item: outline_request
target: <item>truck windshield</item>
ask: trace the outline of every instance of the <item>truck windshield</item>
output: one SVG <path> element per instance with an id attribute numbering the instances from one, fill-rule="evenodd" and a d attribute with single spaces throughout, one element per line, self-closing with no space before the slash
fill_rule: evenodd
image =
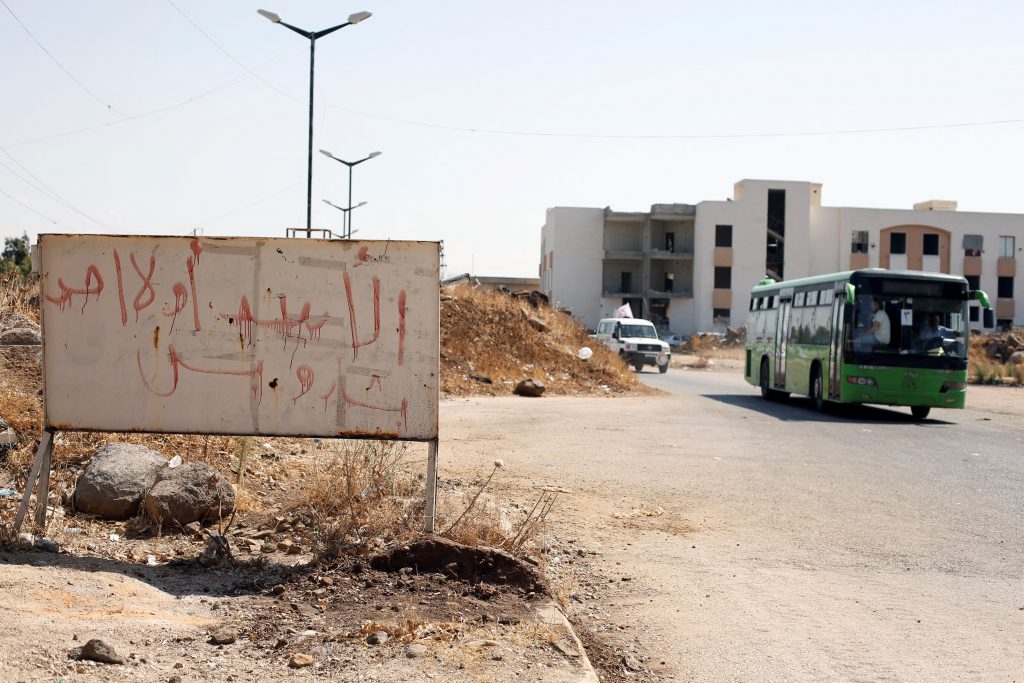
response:
<path id="1" fill-rule="evenodd" d="M 653 325 L 622 324 L 620 330 L 620 338 L 657 338 L 656 330 Z"/>

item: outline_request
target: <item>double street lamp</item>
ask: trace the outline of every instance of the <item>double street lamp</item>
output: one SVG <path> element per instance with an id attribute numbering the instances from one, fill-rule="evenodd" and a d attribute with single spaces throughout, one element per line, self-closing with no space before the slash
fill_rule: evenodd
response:
<path id="1" fill-rule="evenodd" d="M 356 208 L 358 208 L 367 204 L 367 202 L 363 201 L 354 206 L 350 203 L 348 207 L 342 207 L 332 203 L 326 199 L 321 200 L 326 204 L 343 212 L 345 218 L 349 220 L 352 211 Z M 342 239 L 351 239 L 352 234 L 358 231 L 352 231 L 350 225 L 350 219 L 348 222 L 348 227 L 343 227 L 343 228 Z M 343 226 L 346 224 L 343 221 Z"/>
<path id="2" fill-rule="evenodd" d="M 327 150 L 321 149 L 320 153 L 347 166 L 348 168 L 348 206 L 355 209 L 352 205 L 352 171 L 353 167 L 370 159 L 380 156 L 383 153 L 379 151 L 374 151 L 364 158 L 351 162 L 333 156 L 331 152 Z M 352 232 L 351 227 L 351 216 L 347 212 L 345 217 L 348 224 L 345 227 L 345 233 L 350 237 Z"/>
<path id="3" fill-rule="evenodd" d="M 258 13 L 274 23 L 279 24 L 300 35 L 310 40 L 309 112 L 308 143 L 307 188 L 307 216 L 306 227 L 307 237 L 311 237 L 312 232 L 311 223 L 311 194 L 312 172 L 313 122 L 314 112 L 314 69 L 315 47 L 316 40 L 347 26 L 356 24 L 370 17 L 370 12 L 360 12 L 351 14 L 346 22 L 320 31 L 307 31 L 282 21 L 276 13 L 265 10 L 259 8 Z"/>

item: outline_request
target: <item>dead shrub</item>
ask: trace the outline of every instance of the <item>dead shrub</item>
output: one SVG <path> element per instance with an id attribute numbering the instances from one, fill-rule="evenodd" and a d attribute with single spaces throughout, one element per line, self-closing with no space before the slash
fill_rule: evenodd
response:
<path id="1" fill-rule="evenodd" d="M 357 441 L 353 442 L 338 442 L 325 461 L 317 457 L 307 475 L 306 485 L 289 507 L 311 520 L 314 553 L 319 557 L 329 559 L 368 552 L 371 541 L 377 537 L 400 538 L 414 533 L 422 512 L 406 501 L 414 495 L 419 485 L 406 466 L 407 443 L 391 441 Z"/>
<path id="2" fill-rule="evenodd" d="M 38 296 L 40 292 L 39 278 L 35 275 L 23 276 L 17 273 L 9 272 L 0 274 L 0 312 L 20 314 L 38 323 L 39 319 Z"/>
<path id="3" fill-rule="evenodd" d="M 469 502 L 458 512 L 459 507 L 449 497 L 442 501 L 438 511 L 439 526 L 447 527 L 440 534 L 465 545 L 496 547 L 515 554 L 524 554 L 545 528 L 548 515 L 552 510 L 561 489 L 544 487 L 530 510 L 516 519 L 511 519 L 496 499 L 488 498 L 480 502 L 481 497 L 498 471 L 504 467 L 502 461 L 498 460 L 488 477 L 483 481 Z"/>

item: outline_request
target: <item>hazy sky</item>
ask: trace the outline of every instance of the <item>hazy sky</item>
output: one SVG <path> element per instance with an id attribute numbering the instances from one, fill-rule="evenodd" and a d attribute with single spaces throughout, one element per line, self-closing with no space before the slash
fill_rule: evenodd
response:
<path id="1" fill-rule="evenodd" d="M 57 232 L 182 235 L 201 227 L 206 235 L 284 236 L 286 227 L 305 227 L 309 42 L 255 13 L 260 6 L 305 29 L 324 29 L 363 9 L 374 16 L 317 41 L 315 146 L 352 161 L 378 149 L 384 154 L 355 168 L 353 202 L 369 202 L 352 213 L 356 238 L 444 240 L 448 274 L 536 276 L 545 208 L 560 205 L 645 211 L 652 204 L 726 198 L 741 177 L 821 181 L 825 205 L 903 208 L 930 198 L 957 199 L 962 210 L 1024 213 L 1020 174 L 1024 137 L 1022 80 L 1024 4 L 1008 2 L 737 2 L 553 0 L 520 2 L 391 0 L 348 3 L 184 0 L 80 1 L 0 0 L 0 62 L 4 63 L 0 115 L 0 236 Z M 340 230 L 342 214 L 320 201 L 347 204 L 346 167 L 314 154 L 313 226 Z"/>

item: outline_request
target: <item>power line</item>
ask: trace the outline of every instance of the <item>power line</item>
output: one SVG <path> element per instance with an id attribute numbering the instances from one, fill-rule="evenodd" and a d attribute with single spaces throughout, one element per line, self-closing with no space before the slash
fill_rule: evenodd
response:
<path id="1" fill-rule="evenodd" d="M 129 116 L 121 112 L 114 108 L 110 104 L 105 102 L 65 67 L 35 36 L 8 5 L 4 0 L 0 0 L 0 2 L 25 32 L 50 59 L 62 71 L 81 89 L 93 99 L 106 109 L 123 117 Z"/>
<path id="2" fill-rule="evenodd" d="M 65 199 L 34 174 L 5 149 L 0 146 L 0 151 L 19 167 L 39 185 L 37 186 L 27 180 L 0 160 L 0 166 L 19 179 L 37 191 L 96 224 L 109 229 L 117 229 L 112 226 L 96 219 L 82 211 Z"/>
<path id="3" fill-rule="evenodd" d="M 55 225 L 60 225 L 57 221 L 43 214 L 27 204 L 0 188 L 0 194 L 2 194 L 23 207 Z"/>
<path id="4" fill-rule="evenodd" d="M 1012 119 L 872 128 L 769 132 L 711 134 L 606 134 L 564 133 L 541 131 L 531 131 L 458 126 L 418 121 L 376 114 L 340 107 L 328 103 L 323 106 L 339 111 L 368 118 L 388 121 L 401 124 L 461 132 L 511 136 L 538 137 L 578 139 L 624 139 L 628 140 L 715 139 L 776 138 L 842 135 L 856 135 L 929 130 L 1018 124 L 1024 123 L 1024 119 Z"/>
<path id="5" fill-rule="evenodd" d="M 187 14 L 172 0 L 166 1 L 180 14 L 204 37 L 221 52 L 242 69 L 250 76 L 269 88 L 286 97 L 297 101 L 301 100 L 278 88 L 260 76 L 221 45 L 205 31 Z"/>
<path id="6" fill-rule="evenodd" d="M 102 128 L 111 127 L 131 121 L 147 118 L 188 105 L 239 84 L 249 79 L 250 75 L 240 75 L 199 94 L 178 102 L 134 115 L 119 120 L 101 123 L 7 144 L 8 148 L 32 144 L 70 136 Z M 267 68 L 299 50 L 292 49 L 280 54 L 257 68 Z"/>

